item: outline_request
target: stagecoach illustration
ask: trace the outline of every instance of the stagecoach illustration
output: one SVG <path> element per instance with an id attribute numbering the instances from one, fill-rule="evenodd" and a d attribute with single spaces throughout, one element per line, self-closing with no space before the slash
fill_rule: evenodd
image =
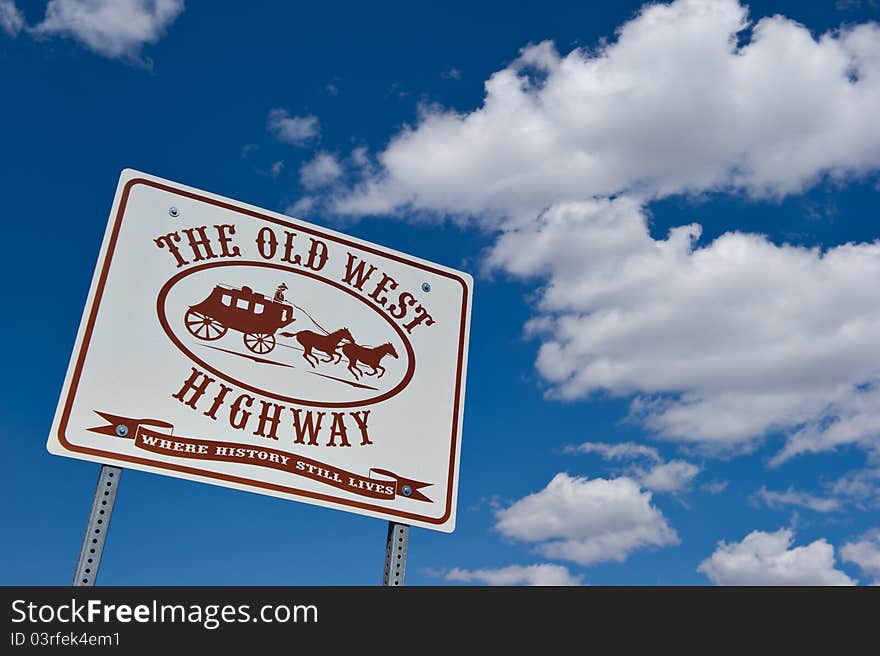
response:
<path id="1" fill-rule="evenodd" d="M 275 294 L 275 299 L 269 298 L 247 286 L 239 288 L 222 285 L 216 285 L 207 298 L 187 310 L 184 319 L 187 330 L 198 339 L 206 341 L 215 341 L 224 336 L 229 329 L 242 333 L 244 344 L 248 350 L 259 355 L 266 355 L 276 347 L 275 332 L 294 321 L 293 307 L 284 301 L 283 291 L 287 285 L 282 285 Z"/>

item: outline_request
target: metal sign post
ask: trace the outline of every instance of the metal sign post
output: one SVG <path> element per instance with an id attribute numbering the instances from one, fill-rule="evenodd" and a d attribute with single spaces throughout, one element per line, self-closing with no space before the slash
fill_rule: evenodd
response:
<path id="1" fill-rule="evenodd" d="M 89 517 L 82 546 L 73 581 L 73 586 L 93 586 L 96 579 L 122 471 L 119 467 L 102 465 L 94 498 Z"/>
<path id="2" fill-rule="evenodd" d="M 403 586 L 405 577 L 410 526 L 390 521 L 388 525 L 383 582 L 383 586 Z"/>

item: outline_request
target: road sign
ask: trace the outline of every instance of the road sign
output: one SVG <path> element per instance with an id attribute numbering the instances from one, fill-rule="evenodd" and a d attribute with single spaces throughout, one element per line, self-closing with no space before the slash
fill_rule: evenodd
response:
<path id="1" fill-rule="evenodd" d="M 121 178 L 48 443 L 51 453 L 271 495 L 447 532 L 454 529 L 472 285 L 469 275 L 305 222 L 127 169 Z"/>

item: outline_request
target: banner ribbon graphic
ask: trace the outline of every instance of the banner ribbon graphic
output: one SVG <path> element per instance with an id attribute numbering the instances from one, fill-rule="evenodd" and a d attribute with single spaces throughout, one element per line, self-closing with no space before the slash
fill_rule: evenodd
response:
<path id="1" fill-rule="evenodd" d="M 165 421 L 153 419 L 136 419 L 95 411 L 109 424 L 88 429 L 92 432 L 125 439 L 132 439 L 136 447 L 156 454 L 192 459 L 231 462 L 270 468 L 310 479 L 358 495 L 375 499 L 394 500 L 398 495 L 413 500 L 431 502 L 430 498 L 426 496 L 420 490 L 433 484 L 405 478 L 385 469 L 372 468 L 366 477 L 310 458 L 266 447 L 248 446 L 237 443 L 172 436 L 173 425 Z M 156 428 L 163 429 L 168 433 L 159 432 Z"/>

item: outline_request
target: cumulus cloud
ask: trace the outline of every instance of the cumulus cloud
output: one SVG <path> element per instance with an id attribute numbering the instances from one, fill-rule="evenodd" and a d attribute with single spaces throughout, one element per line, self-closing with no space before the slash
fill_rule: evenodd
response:
<path id="1" fill-rule="evenodd" d="M 808 545 L 792 548 L 794 533 L 788 529 L 781 529 L 775 532 L 753 531 L 740 542 L 720 542 L 715 552 L 698 566 L 698 570 L 718 585 L 853 585 L 857 583 L 835 566 L 834 547 L 824 539 L 816 540 Z"/>
<path id="2" fill-rule="evenodd" d="M 156 43 L 184 9 L 184 0 L 49 0 L 43 21 L 30 29 L 36 35 L 59 36 L 72 38 L 99 55 L 112 58 L 138 59 L 143 45 Z"/>
<path id="3" fill-rule="evenodd" d="M 17 36 L 21 31 L 24 25 L 24 20 L 20 11 L 12 0 L 0 0 L 0 28 L 9 35 L 13 37 Z"/>
<path id="4" fill-rule="evenodd" d="M 778 196 L 802 190 L 822 174 L 841 175 L 871 171 L 880 163 L 880 131 L 874 116 L 880 99 L 880 28 L 872 24 L 852 26 L 814 38 L 805 27 L 780 15 L 759 20 L 742 46 L 736 40 L 749 25 L 747 9 L 735 0 L 679 0 L 668 5 L 649 5 L 617 31 L 617 39 L 595 50 L 577 49 L 562 57 L 549 41 L 523 49 L 520 57 L 488 79 L 483 107 L 464 113 L 431 107 L 424 109 L 419 124 L 396 135 L 379 157 L 384 169 L 338 200 L 337 211 L 351 213 L 387 213 L 412 209 L 479 218 L 493 225 L 518 217 L 528 221 L 551 203 L 628 192 L 646 198 L 710 190 L 743 190 L 754 196 Z"/>
<path id="5" fill-rule="evenodd" d="M 758 234 L 729 233 L 702 245 L 700 225 L 679 226 L 657 240 L 649 233 L 649 202 L 672 195 L 730 191 L 758 198 L 778 198 L 800 192 L 823 178 L 841 180 L 874 172 L 880 167 L 880 27 L 874 24 L 849 25 L 815 37 L 799 23 L 777 15 L 750 23 L 746 7 L 735 0 L 677 0 L 671 4 L 647 5 L 606 44 L 561 55 L 549 41 L 527 47 L 512 64 L 489 77 L 482 107 L 466 112 L 424 107 L 418 123 L 396 134 L 354 186 L 328 200 L 341 214 L 437 214 L 477 223 L 499 235 L 488 256 L 488 268 L 544 282 L 530 330 L 542 341 L 536 364 L 551 396 L 572 400 L 603 392 L 634 397 L 631 415 L 662 436 L 719 451 L 747 450 L 767 433 L 782 432 L 791 437 L 773 464 L 799 454 L 851 444 L 874 449 L 879 434 L 880 287 L 863 283 L 880 275 L 880 244 L 848 244 L 823 251 L 776 244 Z"/>
<path id="6" fill-rule="evenodd" d="M 297 146 L 303 146 L 311 139 L 320 134 L 320 126 L 318 118 L 312 115 L 300 116 L 291 116 L 288 110 L 281 108 L 270 109 L 267 121 L 267 127 L 270 133 L 279 141 Z"/>
<path id="7" fill-rule="evenodd" d="M 343 173 L 343 169 L 336 157 L 326 152 L 319 153 L 311 160 L 302 165 L 300 169 L 300 182 L 307 189 L 314 189 L 325 186 L 339 179 Z"/>
<path id="8" fill-rule="evenodd" d="M 631 475 L 645 488 L 658 492 L 678 492 L 688 487 L 701 470 L 697 465 L 683 460 L 674 460 L 658 464 L 648 469 L 637 468 Z"/>
<path id="9" fill-rule="evenodd" d="M 496 529 L 507 537 L 536 544 L 536 550 L 547 558 L 566 560 L 585 565 L 606 561 L 623 562 L 634 550 L 678 544 L 678 537 L 660 510 L 652 504 L 652 493 L 641 490 L 637 482 L 627 477 L 590 479 L 559 473 L 540 491 L 522 498 L 508 507 L 496 511 Z"/>
<path id="10" fill-rule="evenodd" d="M 719 449 L 746 448 L 768 431 L 779 430 L 795 433 L 776 463 L 804 450 L 820 451 L 849 443 L 871 446 L 877 439 L 878 403 L 873 403 L 880 359 L 880 287 L 862 283 L 880 277 L 880 243 L 842 245 L 825 251 L 774 244 L 759 234 L 728 233 L 701 247 L 695 243 L 701 232 L 700 225 L 679 226 L 660 240 L 650 236 L 646 211 L 632 198 L 575 202 L 556 205 L 527 227 L 502 233 L 492 249 L 487 263 L 526 278 L 540 276 L 546 278 L 532 331 L 543 340 L 535 365 L 555 396 L 566 399 L 582 398 L 603 390 L 621 395 L 636 394 L 631 413 L 662 436 Z"/>
<path id="11" fill-rule="evenodd" d="M 831 512 L 841 509 L 841 501 L 832 497 L 820 497 L 806 492 L 795 490 L 792 486 L 783 492 L 769 490 L 763 485 L 754 496 L 755 501 L 765 504 L 768 508 L 778 509 L 790 506 L 802 507 L 819 512 Z"/>
<path id="12" fill-rule="evenodd" d="M 875 585 L 880 585 L 880 529 L 871 530 L 860 540 L 845 544 L 840 550 L 842 561 L 855 563 L 865 574 L 873 578 Z"/>
<path id="13" fill-rule="evenodd" d="M 283 170 L 285 165 L 283 160 L 280 160 L 273 163 L 270 168 L 270 173 L 273 177 L 277 178 L 281 174 Z"/>
<path id="14" fill-rule="evenodd" d="M 571 574 L 566 567 L 553 564 L 536 564 L 527 566 L 516 565 L 500 568 L 471 570 L 456 568 L 449 571 L 444 578 L 448 581 L 465 583 L 478 582 L 494 586 L 576 586 L 581 585 L 582 578 Z"/>
<path id="15" fill-rule="evenodd" d="M 640 465 L 632 465 L 625 470 L 628 475 L 639 482 L 643 487 L 658 492 L 677 492 L 687 488 L 701 470 L 697 465 L 683 460 L 675 460 L 664 462 L 656 448 L 631 442 L 615 443 L 587 442 L 577 445 L 569 445 L 563 450 L 567 453 L 596 453 L 606 460 L 630 460 L 647 459 L 653 463 L 647 468 Z"/>

